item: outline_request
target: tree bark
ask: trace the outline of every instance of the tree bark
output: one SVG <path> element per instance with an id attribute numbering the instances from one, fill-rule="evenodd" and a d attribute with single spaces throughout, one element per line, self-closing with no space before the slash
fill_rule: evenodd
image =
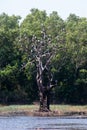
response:
<path id="1" fill-rule="evenodd" d="M 52 88 L 52 86 L 51 88 L 49 83 L 49 86 L 47 81 L 46 85 L 47 83 L 46 87 L 43 83 L 43 78 L 42 74 L 44 73 L 42 71 L 39 67 L 38 71 L 39 70 L 37 73 L 37 77 L 36 78 L 39 91 L 40 103 L 39 111 L 43 111 L 47 112 L 50 111 L 50 92 Z M 46 82 L 46 81 L 45 80 L 45 82 Z"/>
<path id="2" fill-rule="evenodd" d="M 40 98 L 40 106 L 39 111 L 40 111 L 44 112 L 42 111 L 46 112 L 50 111 L 50 90 L 44 90 L 42 93 L 41 90 L 39 94 Z"/>

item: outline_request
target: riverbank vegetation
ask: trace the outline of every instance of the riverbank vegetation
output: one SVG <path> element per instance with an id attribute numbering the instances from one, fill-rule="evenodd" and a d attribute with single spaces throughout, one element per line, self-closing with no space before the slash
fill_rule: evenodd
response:
<path id="1" fill-rule="evenodd" d="M 74 116 L 72 115 L 77 116 L 87 116 L 87 105 L 81 106 L 80 104 L 79 106 L 75 105 L 51 105 L 51 111 L 49 113 L 45 112 L 42 113 L 38 111 L 39 107 L 39 105 L 16 105 L 2 106 L 1 104 L 0 109 L 0 116 L 11 116 L 15 115 L 13 116 L 19 115 L 34 116 Z"/>
<path id="2" fill-rule="evenodd" d="M 36 67 L 35 68 L 36 63 L 30 60 L 36 55 L 32 51 L 32 46 L 28 48 L 30 41 L 33 35 L 37 37 L 39 39 L 41 36 L 41 28 L 43 24 L 49 37 L 49 43 L 51 38 L 52 45 L 58 44 L 58 46 L 56 46 L 58 50 L 55 56 L 50 62 L 51 67 L 50 69 L 53 75 L 53 80 L 58 82 L 56 82 L 56 87 L 52 89 L 51 96 L 51 103 L 55 103 L 55 104 L 59 103 L 68 104 L 87 104 L 87 18 L 81 18 L 77 16 L 74 14 L 70 14 L 68 18 L 64 21 L 58 14 L 58 13 L 53 11 L 49 16 L 46 13 L 46 11 L 41 11 L 37 9 L 31 9 L 31 13 L 27 15 L 25 19 L 21 23 L 19 22 L 21 18 L 20 16 L 8 16 L 8 15 L 4 13 L 0 15 L 0 103 L 3 104 L 30 104 L 30 103 L 39 101 L 38 90 L 37 84 L 36 81 L 36 70 L 37 72 Z M 0 111 L 5 109 L 7 108 L 5 107 L 0 107 Z M 10 106 L 6 109 L 12 109 L 12 106 Z M 27 54 L 31 54 L 28 52 L 32 52 L 31 56 Z M 84 110 L 87 106 L 81 108 Z M 18 106 L 14 108 L 17 110 Z M 59 107 L 58 105 L 58 109 L 62 109 Z M 80 106 L 78 106 L 79 110 Z"/>

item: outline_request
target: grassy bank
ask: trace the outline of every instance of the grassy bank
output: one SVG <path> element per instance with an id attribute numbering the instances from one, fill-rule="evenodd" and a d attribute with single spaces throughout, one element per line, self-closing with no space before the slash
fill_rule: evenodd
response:
<path id="1" fill-rule="evenodd" d="M 42 115 L 44 114 L 40 113 L 37 114 L 37 109 L 38 111 L 39 107 L 38 105 L 14 105 L 4 106 L 0 105 L 0 114 L 1 116 L 8 115 L 8 116 L 11 115 L 22 115 L 20 114 L 27 115 L 36 115 L 41 114 L 39 115 L 43 114 Z M 86 115 L 87 117 L 87 105 L 82 106 L 78 105 L 80 106 L 75 105 L 77 106 L 73 105 L 51 105 L 51 111 L 52 109 L 51 115 L 54 115 L 53 112 L 54 114 L 55 112 L 55 116 L 60 115 Z M 49 115 L 50 117 L 50 112 Z"/>

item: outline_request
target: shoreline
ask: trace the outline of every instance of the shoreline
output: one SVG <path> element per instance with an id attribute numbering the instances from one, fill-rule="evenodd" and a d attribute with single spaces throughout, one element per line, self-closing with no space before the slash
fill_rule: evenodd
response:
<path id="1" fill-rule="evenodd" d="M 38 110 L 39 106 L 37 105 L 17 105 L 1 106 L 0 104 L 0 116 L 32 116 L 47 117 L 58 117 L 67 116 L 72 117 L 74 116 L 79 117 L 83 117 L 87 118 L 87 105 L 83 106 L 79 106 L 67 105 L 57 105 L 54 107 L 55 106 L 51 106 L 51 111 L 47 112 L 39 112 Z"/>
<path id="2" fill-rule="evenodd" d="M 76 112 L 78 111 L 74 112 L 76 111 L 72 112 L 74 111 L 70 112 L 63 112 L 65 113 L 58 111 L 45 112 L 33 111 L 10 111 L 12 112 L 8 111 L 10 112 L 0 112 L 0 117 L 3 116 L 3 117 L 10 116 L 30 116 L 37 117 L 35 116 L 42 117 L 64 117 L 62 116 L 67 117 L 67 116 L 70 117 L 76 117 L 85 118 L 83 117 L 87 118 L 87 112 L 81 112 L 83 111 Z"/>

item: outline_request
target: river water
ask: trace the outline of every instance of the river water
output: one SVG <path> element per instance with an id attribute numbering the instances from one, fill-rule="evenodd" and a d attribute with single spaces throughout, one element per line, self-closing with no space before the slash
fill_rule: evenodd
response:
<path id="1" fill-rule="evenodd" d="M 78 117 L 80 118 L 74 117 L 37 117 L 21 116 L 11 116 L 9 117 L 0 117 L 0 130 L 87 130 L 87 118 L 82 118 Z"/>

